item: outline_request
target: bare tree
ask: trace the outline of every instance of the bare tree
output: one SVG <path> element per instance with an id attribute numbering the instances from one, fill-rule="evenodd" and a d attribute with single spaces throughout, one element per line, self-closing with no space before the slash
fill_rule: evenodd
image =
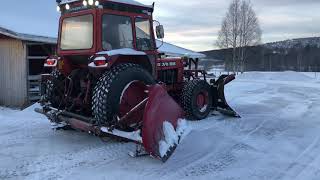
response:
<path id="1" fill-rule="evenodd" d="M 236 72 L 239 70 L 239 64 L 242 72 L 244 71 L 244 67 L 246 59 L 246 51 L 248 46 L 257 45 L 261 40 L 261 34 L 262 34 L 259 22 L 255 12 L 250 1 L 246 0 L 233 0 L 229 7 L 228 11 L 225 17 L 222 22 L 221 30 L 219 32 L 218 39 L 216 45 L 221 48 L 232 48 L 233 50 L 232 57 L 233 71 Z"/>
<path id="2" fill-rule="evenodd" d="M 244 0 L 241 2 L 240 13 L 241 25 L 240 29 L 240 33 L 239 52 L 240 52 L 239 56 L 241 71 L 243 73 L 246 60 L 247 56 L 246 58 L 247 53 L 246 52 L 248 47 L 250 46 L 254 46 L 260 43 L 261 41 L 262 32 L 261 30 L 259 21 L 250 1 Z"/>

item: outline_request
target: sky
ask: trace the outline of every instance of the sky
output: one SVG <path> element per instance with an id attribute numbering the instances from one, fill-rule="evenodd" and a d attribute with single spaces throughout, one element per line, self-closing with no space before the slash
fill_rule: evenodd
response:
<path id="1" fill-rule="evenodd" d="M 222 20 L 225 15 L 231 0 L 137 0 L 148 5 L 155 1 L 155 11 L 154 18 L 161 22 L 165 28 L 165 41 L 186 48 L 197 51 L 216 49 L 214 45 L 221 25 Z M 251 0 L 251 1 L 258 16 L 263 33 L 262 38 L 263 43 L 303 37 L 307 37 L 320 36 L 320 0 Z M 58 25 L 59 13 L 57 13 L 55 0 L 14 0 L 6 1 L 2 0 L 0 8 L 0 26 L 11 29 L 17 32 L 56 37 L 58 30 Z"/>

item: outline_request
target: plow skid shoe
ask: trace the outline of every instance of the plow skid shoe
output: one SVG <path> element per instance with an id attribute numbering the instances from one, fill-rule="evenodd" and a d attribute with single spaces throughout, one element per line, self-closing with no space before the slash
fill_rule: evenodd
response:
<path id="1" fill-rule="evenodd" d="M 147 104 L 145 108 L 143 122 L 142 135 L 143 145 L 146 151 L 147 152 L 154 157 L 163 161 L 164 162 L 168 160 L 173 153 L 177 146 L 179 142 L 180 136 L 177 130 L 178 123 L 179 119 L 183 118 L 184 114 L 182 108 L 168 95 L 166 90 L 160 85 L 157 85 L 149 87 L 149 99 Z"/>
<path id="2" fill-rule="evenodd" d="M 240 118 L 240 115 L 234 110 L 230 107 L 226 100 L 225 95 L 225 85 L 234 80 L 235 79 L 235 75 L 234 74 L 230 75 L 221 75 L 215 83 L 216 89 L 216 95 L 217 99 L 214 100 L 216 110 L 225 115 L 229 116 L 236 117 Z"/>

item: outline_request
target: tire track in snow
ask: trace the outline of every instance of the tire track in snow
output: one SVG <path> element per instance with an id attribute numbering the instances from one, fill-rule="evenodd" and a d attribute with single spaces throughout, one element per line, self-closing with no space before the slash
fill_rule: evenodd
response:
<path id="1" fill-rule="evenodd" d="M 242 139 L 238 140 L 236 143 L 224 145 L 222 146 L 223 152 L 218 152 L 210 150 L 202 154 L 194 155 L 190 162 L 189 158 L 178 162 L 184 165 L 179 167 L 174 167 L 170 166 L 170 169 L 174 168 L 176 170 L 173 173 L 167 170 L 172 175 L 165 177 L 166 174 L 161 175 L 166 179 L 182 179 L 191 176 L 196 176 L 194 177 L 201 176 L 207 174 L 213 174 L 224 171 L 227 167 L 232 165 L 232 164 L 237 162 L 236 156 L 232 155 L 235 153 L 242 150 L 251 150 L 256 151 L 256 149 L 245 143 L 251 135 L 255 133 L 261 129 L 269 119 L 267 118 L 255 126 L 255 128 L 245 134 Z M 211 130 L 214 126 L 210 128 L 204 128 L 204 130 Z M 216 126 L 220 123 L 215 123 Z M 222 120 L 223 118 L 219 119 Z M 231 138 L 233 137 L 228 137 Z"/>
<path id="2" fill-rule="evenodd" d="M 122 143 L 115 142 L 111 142 L 109 145 L 103 146 L 99 148 L 93 147 L 74 153 L 73 152 L 65 154 L 58 156 L 50 156 L 45 159 L 41 158 L 35 162 L 37 162 L 36 165 L 41 172 L 45 171 L 45 176 L 41 175 L 42 173 L 35 175 L 40 177 L 51 176 L 55 179 L 55 176 L 59 175 L 56 170 L 64 172 L 64 176 L 72 172 L 76 168 L 78 168 L 82 166 L 87 167 L 97 166 L 100 164 L 107 164 L 119 159 L 123 158 L 127 158 L 128 156 L 127 152 L 130 145 Z M 50 162 L 50 166 L 46 165 L 49 160 Z M 34 169 L 32 164 L 29 168 Z M 44 171 L 42 167 L 47 166 Z"/>
<path id="3" fill-rule="evenodd" d="M 13 169 L 0 171 L 0 179 L 17 179 L 21 178 L 32 179 L 42 179 L 44 176 L 47 179 L 62 179 L 62 177 L 70 173 L 76 168 L 83 166 L 91 167 L 100 164 L 107 164 L 118 159 L 127 158 L 128 156 L 127 152 L 132 148 L 132 144 L 127 144 L 115 142 L 109 142 L 111 143 L 100 147 L 96 145 L 84 148 L 79 151 L 75 152 L 68 151 L 68 152 L 62 154 L 58 154 L 40 155 L 35 158 L 28 158 L 23 161 Z"/>
<path id="4" fill-rule="evenodd" d="M 297 179 L 298 176 L 302 173 L 316 160 L 320 160 L 319 158 L 320 156 L 319 154 L 320 150 L 320 136 L 319 136 L 315 138 L 311 144 L 307 146 L 287 168 L 281 173 L 277 179 L 280 180 L 288 180 Z"/>

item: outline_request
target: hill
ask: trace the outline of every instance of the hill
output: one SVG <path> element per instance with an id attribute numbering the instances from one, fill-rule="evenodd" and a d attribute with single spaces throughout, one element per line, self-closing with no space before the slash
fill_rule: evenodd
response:
<path id="1" fill-rule="evenodd" d="M 247 51 L 247 55 L 245 67 L 245 71 L 284 71 L 288 70 L 299 71 L 320 71 L 320 37 L 310 37 L 308 38 L 301 38 L 275 42 L 268 43 L 256 46 L 248 47 Z M 207 61 L 215 61 L 218 59 L 222 60 L 225 64 L 226 70 L 232 70 L 232 49 L 221 49 L 219 50 L 215 50 L 200 52 L 207 56 Z"/>
<path id="2" fill-rule="evenodd" d="M 303 38 L 293 39 L 282 41 L 267 43 L 262 46 L 264 46 L 271 49 L 274 48 L 288 49 L 298 47 L 305 47 L 307 46 L 320 47 L 320 37 L 310 37 L 308 38 Z"/>

